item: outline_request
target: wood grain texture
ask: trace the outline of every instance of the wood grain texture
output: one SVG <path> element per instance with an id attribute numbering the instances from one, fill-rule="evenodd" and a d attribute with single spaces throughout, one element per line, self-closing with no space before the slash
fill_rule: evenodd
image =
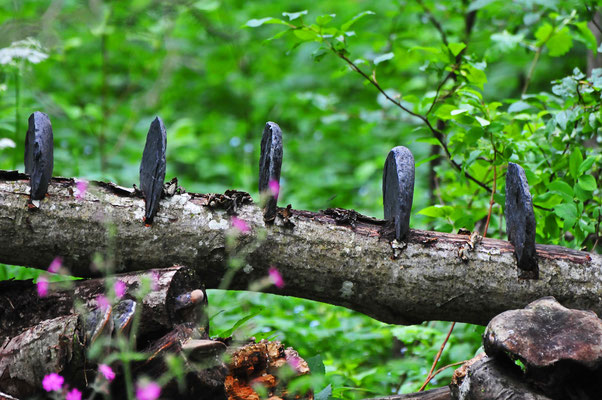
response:
<path id="1" fill-rule="evenodd" d="M 484 238 L 471 250 L 469 236 L 416 230 L 411 230 L 407 243 L 390 242 L 383 233 L 384 221 L 344 210 L 329 214 L 280 208 L 273 225 L 266 225 L 261 210 L 242 192 L 228 191 L 225 195 L 179 194 L 161 199 L 160 209 L 151 228 L 143 226 L 144 201 L 138 192 L 110 184 L 92 183 L 83 200 L 74 198 L 74 181 L 67 179 L 52 179 L 49 194 L 34 211 L 25 208 L 29 192 L 27 175 L 0 171 L 0 262 L 46 269 L 55 256 L 60 255 L 75 275 L 94 276 L 90 261 L 95 253 L 110 255 L 118 272 L 168 267 L 177 264 L 193 267 L 210 289 L 218 287 L 228 268 L 228 259 L 235 253 L 243 259 L 242 267 L 234 276 L 227 288 L 248 290 L 252 283 L 265 278 L 271 265 L 279 269 L 285 281 L 285 288 L 261 287 L 264 291 L 316 300 L 347 307 L 389 323 L 410 324 L 428 320 L 447 320 L 485 324 L 494 316 L 506 310 L 522 308 L 532 301 L 545 296 L 553 296 L 566 307 L 592 310 L 602 316 L 602 256 L 554 246 L 537 245 L 540 274 L 539 280 L 519 279 L 512 245 L 506 241 Z M 235 248 L 228 247 L 226 238 L 235 232 L 229 220 L 233 211 L 250 225 L 251 232 L 238 235 Z"/>

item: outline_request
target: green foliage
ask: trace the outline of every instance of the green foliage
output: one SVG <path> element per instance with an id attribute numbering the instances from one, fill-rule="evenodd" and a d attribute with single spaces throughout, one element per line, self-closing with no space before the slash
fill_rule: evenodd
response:
<path id="1" fill-rule="evenodd" d="M 381 172 L 385 156 L 392 146 L 406 145 L 413 151 L 417 164 L 412 227 L 450 231 L 462 228 L 483 230 L 486 216 L 492 214 L 487 236 L 504 238 L 504 173 L 509 161 L 524 166 L 536 206 L 537 242 L 591 249 L 600 235 L 602 158 L 600 152 L 602 69 L 585 75 L 587 50 L 596 53 L 599 45 L 587 22 L 593 17 L 582 1 L 386 1 L 373 3 L 326 1 L 245 2 L 238 0 L 156 2 L 148 0 L 83 3 L 69 0 L 56 9 L 41 2 L 14 2 L 0 9 L 0 161 L 0 169 L 21 168 L 27 114 L 39 109 L 50 114 L 55 134 L 55 175 L 111 180 L 127 186 L 137 182 L 139 163 L 148 126 L 156 114 L 162 116 L 168 131 L 167 177 L 177 176 L 188 191 L 211 192 L 234 188 L 249 191 L 256 199 L 259 143 L 265 121 L 276 121 L 284 130 L 284 158 L 280 202 L 301 209 L 352 208 L 369 215 L 382 217 Z M 320 356 L 326 372 L 298 382 L 299 389 L 312 388 L 319 398 L 358 398 L 416 390 L 424 379 L 447 329 L 447 324 L 433 323 L 411 327 L 391 327 L 345 309 L 296 299 L 237 292 L 211 292 L 214 332 L 233 331 L 238 337 L 277 338 L 296 348 L 304 359 Z M 481 328 L 458 326 L 439 365 L 468 359 L 479 348 Z M 5 267 L 0 278 L 34 276 Z M 446 384 L 451 368 L 435 378 L 433 384 Z M 483 186 L 496 191 L 490 208 L 491 195 Z"/>
<path id="2" fill-rule="evenodd" d="M 348 31 L 349 23 L 319 15 L 316 20 L 333 22 L 326 28 L 323 23 L 309 24 L 299 17 L 298 22 L 279 21 L 295 36 L 294 47 L 310 42 L 320 45 L 317 54 L 322 58 L 321 50 L 330 52 L 344 61 L 362 79 L 378 90 L 398 109 L 418 118 L 423 132 L 444 148 L 456 170 L 448 164 L 436 167 L 439 186 L 446 188 L 432 194 L 431 201 L 437 196 L 440 204 L 426 206 L 417 213 L 430 218 L 430 227 L 445 231 L 464 227 L 472 230 L 487 214 L 504 212 L 504 181 L 502 177 L 508 162 L 517 162 L 527 170 L 536 209 L 538 241 L 580 248 L 593 246 L 599 234 L 601 198 L 600 183 L 602 158 L 599 148 L 600 83 L 601 69 L 594 69 L 588 79 L 576 66 L 570 76 L 554 81 L 551 87 L 536 94 L 527 94 L 537 64 L 544 47 L 551 57 L 563 56 L 574 47 L 573 39 L 582 42 L 592 51 L 597 52 L 595 37 L 576 9 L 551 3 L 541 9 L 532 23 L 520 28 L 520 34 L 496 33 L 487 26 L 466 28 L 460 41 L 451 41 L 449 32 L 439 31 L 443 45 L 438 47 L 425 47 L 425 43 L 409 44 L 403 41 L 390 41 L 387 52 L 365 59 L 352 55 L 352 43 L 360 34 Z M 491 53 L 466 46 L 477 33 L 480 41 L 489 42 L 505 52 L 515 51 L 517 45 L 531 46 L 535 51 L 520 98 L 504 98 L 488 95 L 486 90 L 488 62 L 495 61 Z M 380 64 L 393 59 L 396 54 L 407 54 L 420 50 L 427 60 L 420 69 L 424 78 L 435 77 L 440 80 L 436 91 L 420 86 L 425 95 L 419 96 L 411 85 L 407 85 L 403 94 L 387 95 L 390 90 L 382 82 L 389 78 L 403 75 L 403 66 L 380 68 Z M 494 218 L 491 227 L 499 237 L 504 237 L 501 216 L 498 223 Z M 490 206 L 487 197 L 475 184 L 494 191 L 494 203 Z M 489 2 L 474 2 L 468 10 L 488 8 Z M 421 4 L 425 12 L 434 18 L 425 4 Z M 433 128 L 438 120 L 442 128 Z M 524 39 L 531 34 L 534 40 Z M 567 155 L 569 159 L 568 171 L 566 164 Z"/>

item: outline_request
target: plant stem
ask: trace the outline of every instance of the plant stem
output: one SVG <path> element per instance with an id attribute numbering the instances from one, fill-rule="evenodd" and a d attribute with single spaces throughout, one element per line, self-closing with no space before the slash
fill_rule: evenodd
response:
<path id="1" fill-rule="evenodd" d="M 17 169 L 19 154 L 18 150 L 19 148 L 18 143 L 20 142 L 19 137 L 20 106 L 20 65 L 18 65 L 14 72 L 15 94 L 15 115 L 14 128 L 15 132 L 14 134 L 15 150 L 13 153 L 13 169 Z"/>
<path id="2" fill-rule="evenodd" d="M 537 63 L 543 49 L 544 43 L 537 49 L 534 57 L 530 66 L 528 74 L 526 78 L 525 83 L 522 90 L 522 95 L 525 95 L 529 86 L 531 80 L 534 72 L 535 67 Z"/>
<path id="3" fill-rule="evenodd" d="M 105 130 L 108 117 L 109 119 L 107 102 L 108 90 L 108 64 L 109 62 L 108 57 L 107 38 L 107 34 L 103 33 L 101 36 L 101 109 L 103 117 L 100 123 L 100 130 L 98 133 L 98 141 L 100 161 L 100 166 L 101 172 L 104 172 L 106 168 L 105 141 Z"/>
<path id="4" fill-rule="evenodd" d="M 426 380 L 418 391 L 423 391 L 427 385 L 433 378 L 435 376 L 433 373 L 438 362 L 455 326 L 456 322 L 452 322 L 446 337 L 441 346 L 438 352 L 432 365 Z"/>

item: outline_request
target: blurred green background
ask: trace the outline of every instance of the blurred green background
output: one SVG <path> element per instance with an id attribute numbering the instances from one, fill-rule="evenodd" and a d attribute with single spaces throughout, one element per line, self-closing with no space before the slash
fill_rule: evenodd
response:
<path id="1" fill-rule="evenodd" d="M 438 220 L 416 212 L 439 202 L 432 174 L 438 175 L 439 195 L 469 216 L 468 230 L 487 214 L 490 195 L 460 177 L 438 153 L 430 133 L 417 120 L 392 105 L 332 53 L 323 56 L 318 43 L 301 44 L 292 34 L 266 41 L 286 28 L 279 24 L 248 28 L 247 21 L 308 9 L 304 21 L 314 21 L 318 15 L 336 14 L 339 24 L 366 10 L 375 12 L 355 22 L 347 40 L 348 56 L 369 72 L 378 55 L 391 53 L 395 56 L 373 69 L 380 85 L 407 105 L 430 95 L 431 99 L 449 65 L 437 69 L 429 54 L 441 47 L 442 38 L 433 21 L 439 21 L 449 42 L 468 42 L 466 59 L 486 64 L 486 83 L 480 88 L 487 103 L 519 98 L 537 47 L 535 34 L 542 23 L 577 10 L 577 21 L 586 21 L 591 14 L 581 2 L 539 1 L 332 1 L 142 0 L 120 1 L 29 1 L 5 0 L 0 7 L 0 169 L 23 169 L 23 146 L 29 113 L 38 110 L 48 113 L 52 121 L 55 144 L 54 175 L 111 181 L 127 186 L 137 183 L 140 160 L 149 124 L 157 114 L 164 120 L 167 131 L 167 179 L 177 176 L 181 185 L 191 192 L 222 192 L 228 189 L 246 190 L 257 200 L 259 145 L 265 121 L 275 121 L 282 127 L 284 144 L 280 204 L 316 211 L 330 207 L 352 208 L 369 216 L 382 217 L 381 175 L 384 161 L 390 148 L 403 144 L 413 151 L 417 164 L 412 227 L 452 231 L 458 218 Z M 450 324 L 433 322 L 419 326 L 393 327 L 342 308 L 297 299 L 241 292 L 210 291 L 214 332 L 223 331 L 245 316 L 260 311 L 237 334 L 242 336 L 275 337 L 294 347 L 306 359 L 320 354 L 326 366 L 325 384 L 331 384 L 334 397 L 357 398 L 418 390 Z M 544 49 L 530 82 L 529 92 L 550 91 L 551 81 L 568 75 L 576 68 L 587 70 L 587 41 L 578 35 L 561 57 L 553 57 Z M 471 358 L 480 345 L 481 327 L 458 325 L 439 365 Z M 0 271 L 0 279 L 32 277 L 30 270 L 7 266 Z M 501 206 L 496 205 L 489 236 L 502 235 Z M 434 385 L 448 383 L 453 367 L 434 379 Z M 467 37 L 467 17 L 472 11 L 476 18 Z"/>

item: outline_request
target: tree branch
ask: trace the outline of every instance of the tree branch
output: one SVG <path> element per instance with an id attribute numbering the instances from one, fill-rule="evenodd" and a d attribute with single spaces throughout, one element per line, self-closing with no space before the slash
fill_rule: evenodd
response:
<path id="1" fill-rule="evenodd" d="M 273 225 L 265 225 L 261 208 L 254 204 L 245 204 L 245 193 L 230 191 L 225 195 L 177 194 L 163 198 L 153 225 L 146 228 L 143 223 L 144 201 L 137 192 L 105 183 L 93 183 L 82 201 L 75 198 L 73 179 L 52 179 L 47 198 L 42 201 L 39 209 L 27 209 L 29 185 L 26 175 L 0 170 L 0 262 L 46 269 L 55 256 L 62 256 L 67 267 L 77 276 L 97 275 L 90 262 L 96 254 L 101 254 L 120 272 L 166 267 L 176 264 L 190 266 L 202 277 L 208 288 L 217 288 L 228 270 L 234 272 L 229 289 L 258 290 L 326 302 L 351 308 L 385 322 L 407 324 L 430 320 L 447 320 L 483 324 L 502 311 L 519 308 L 542 296 L 554 296 L 567 307 L 592 310 L 602 314 L 602 256 L 554 246 L 537 245 L 537 253 L 541 276 L 539 280 L 519 280 L 512 245 L 505 241 L 484 238 L 471 249 L 469 236 L 416 230 L 411 231 L 408 243 L 389 242 L 381 232 L 388 232 L 383 221 L 344 210 L 331 214 L 281 209 Z M 271 266 L 278 268 L 285 281 L 284 289 L 263 285 Z M 249 224 L 251 232 L 235 235 L 229 216 L 234 212 Z"/>
<path id="2" fill-rule="evenodd" d="M 452 166 L 459 171 L 462 171 L 462 166 L 452 159 L 450 152 L 444 140 L 444 134 L 433 126 L 428 119 L 428 118 L 420 114 L 415 113 L 404 106 L 398 101 L 389 96 L 383 88 L 373 79 L 364 72 L 347 57 L 343 53 L 339 52 L 329 43 L 331 49 L 335 54 L 346 62 L 350 67 L 361 75 L 379 91 L 388 100 L 407 113 L 423 121 L 423 122 L 428 128 L 439 142 Z M 488 192 L 491 193 L 491 189 L 485 184 L 477 179 L 468 172 L 464 171 L 464 175 L 469 179 Z"/>

